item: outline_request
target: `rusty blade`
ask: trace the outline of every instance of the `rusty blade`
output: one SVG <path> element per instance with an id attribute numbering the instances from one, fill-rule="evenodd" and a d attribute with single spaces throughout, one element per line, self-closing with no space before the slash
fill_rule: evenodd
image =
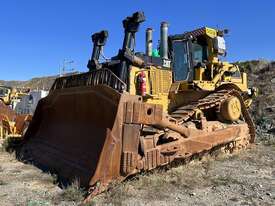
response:
<path id="1" fill-rule="evenodd" d="M 121 130 L 123 117 L 122 112 L 123 106 L 122 102 L 130 96 L 121 94 L 110 88 L 102 85 L 102 86 L 87 87 L 69 88 L 57 90 L 50 93 L 46 98 L 39 102 L 32 121 L 25 135 L 25 143 L 22 149 L 23 158 L 29 159 L 41 168 L 56 172 L 62 178 L 66 180 L 79 179 L 81 186 L 87 187 L 94 184 L 99 181 L 104 183 L 119 176 L 120 168 L 121 144 Z"/>

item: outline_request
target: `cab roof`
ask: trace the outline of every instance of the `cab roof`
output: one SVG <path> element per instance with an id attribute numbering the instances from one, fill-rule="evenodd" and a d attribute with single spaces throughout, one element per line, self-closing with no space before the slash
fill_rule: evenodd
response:
<path id="1" fill-rule="evenodd" d="M 178 34 L 169 36 L 170 39 L 173 40 L 181 40 L 190 38 L 190 36 L 195 37 L 206 35 L 210 37 L 210 38 L 214 38 L 218 36 L 218 34 L 219 30 L 207 27 L 203 27 L 192 31 L 185 32 L 182 34 Z"/>

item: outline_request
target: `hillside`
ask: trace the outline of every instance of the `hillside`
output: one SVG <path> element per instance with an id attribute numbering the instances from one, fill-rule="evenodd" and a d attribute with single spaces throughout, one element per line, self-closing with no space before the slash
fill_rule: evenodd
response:
<path id="1" fill-rule="evenodd" d="M 259 93 L 258 97 L 254 101 L 251 110 L 254 118 L 257 125 L 267 127 L 267 129 L 272 129 L 275 125 L 275 62 L 264 61 L 262 60 L 258 61 L 254 60 L 255 61 L 238 62 L 237 64 L 248 74 L 249 84 L 250 88 L 252 86 L 259 88 Z"/>
<path id="2" fill-rule="evenodd" d="M 26 88 L 43 90 L 49 90 L 54 82 L 56 78 L 60 77 L 57 75 L 54 76 L 38 77 L 25 81 L 15 81 L 17 80 L 10 81 L 0 80 L 0 84 L 12 87 Z M 78 74 L 80 72 L 75 72 L 73 73 L 67 73 L 66 75 Z"/>
<path id="3" fill-rule="evenodd" d="M 24 88 L 22 87 L 33 89 L 42 89 L 49 90 L 51 87 L 54 81 L 57 77 L 58 76 L 49 76 L 47 77 L 43 77 L 33 78 L 29 80 L 25 81 L 10 81 L 0 80 L 0 84 L 13 87 L 17 87 Z"/>

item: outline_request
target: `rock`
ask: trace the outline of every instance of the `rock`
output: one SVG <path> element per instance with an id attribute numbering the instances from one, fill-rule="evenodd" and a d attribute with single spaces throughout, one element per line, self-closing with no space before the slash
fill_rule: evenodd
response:
<path id="1" fill-rule="evenodd" d="M 189 193 L 190 196 L 195 196 L 197 194 L 193 192 L 194 193 Z"/>
<path id="2" fill-rule="evenodd" d="M 177 202 L 178 201 L 179 201 L 183 200 L 179 197 L 176 197 Z"/>

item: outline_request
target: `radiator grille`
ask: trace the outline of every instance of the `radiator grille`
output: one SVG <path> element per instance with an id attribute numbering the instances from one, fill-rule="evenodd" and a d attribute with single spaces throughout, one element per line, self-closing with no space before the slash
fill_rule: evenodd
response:
<path id="1" fill-rule="evenodd" d="M 152 94 L 155 95 L 162 93 L 168 93 L 172 82 L 172 78 L 171 71 L 167 70 L 156 69 L 150 71 L 150 77 L 152 81 L 151 83 L 152 85 Z"/>

